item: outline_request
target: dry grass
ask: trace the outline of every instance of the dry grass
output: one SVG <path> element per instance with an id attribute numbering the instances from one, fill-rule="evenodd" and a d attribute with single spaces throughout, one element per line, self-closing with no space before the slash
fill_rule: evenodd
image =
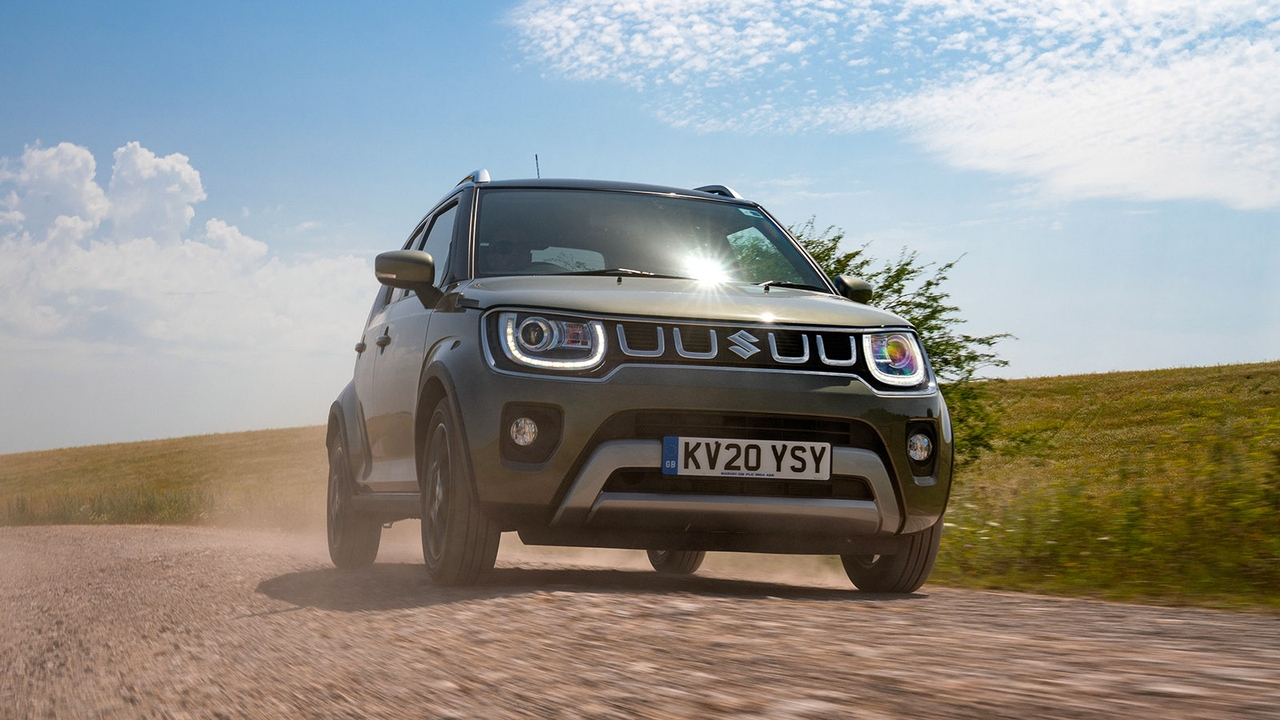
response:
<path id="1" fill-rule="evenodd" d="M 211 435 L 13 454 L 0 457 L 0 525 L 76 523 L 242 523 L 290 528 L 322 523 L 327 463 L 323 426 Z"/>

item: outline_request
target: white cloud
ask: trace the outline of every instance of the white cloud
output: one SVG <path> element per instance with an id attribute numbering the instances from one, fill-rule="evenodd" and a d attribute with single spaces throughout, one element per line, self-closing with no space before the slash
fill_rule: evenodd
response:
<path id="1" fill-rule="evenodd" d="M 326 408 L 351 375 L 354 342 L 377 284 L 366 262 L 353 256 L 288 259 L 224 220 L 213 218 L 192 227 L 196 204 L 206 198 L 198 171 L 179 153 L 160 158 L 135 142 L 116 150 L 106 191 L 97 184 L 95 159 L 87 149 L 66 142 L 50 148 L 29 146 L 19 159 L 0 159 L 0 345 L 9 351 L 0 357 L 0 402 L 22 421 L 0 438 L 0 453 L 68 445 L 324 422 Z"/>
<path id="2" fill-rule="evenodd" d="M 547 62 L 555 72 L 576 79 L 616 79 L 639 87 L 663 83 L 713 85 L 754 73 L 757 69 L 781 62 L 804 51 L 806 40 L 796 36 L 805 29 L 785 22 L 770 0 L 647 0 L 556 2 L 539 0 L 519 6 L 510 18 L 522 29 L 526 51 Z"/>
<path id="3" fill-rule="evenodd" d="M 193 205 L 206 199 L 199 174 L 190 164 L 187 157 L 177 153 L 161 158 L 133 141 L 115 151 L 113 169 L 107 192 L 115 236 L 119 238 L 151 237 L 161 242 L 174 242 L 186 232 L 195 213 Z"/>
<path id="4" fill-rule="evenodd" d="M 1107 195 L 1151 199 L 1202 198 L 1245 208 L 1280 206 L 1280 94 L 1273 91 L 1280 72 L 1280 4 L 1271 0 L 1167 0 L 1163 2 L 1112 0 L 914 0 L 893 4 L 871 0 L 529 0 L 512 13 L 526 53 L 553 74 L 574 79 L 620 82 L 649 91 L 657 116 L 674 125 L 702 130 L 855 132 L 877 128 L 900 129 L 956 166 L 1037 177 L 1048 191 L 1067 197 Z"/>
<path id="5" fill-rule="evenodd" d="M 33 233 L 37 240 L 44 240 L 55 230 L 59 218 L 74 218 L 95 228 L 107 213 L 109 205 L 105 194 L 95 181 L 96 163 L 89 150 L 66 143 L 62 143 L 52 148 L 28 147 L 18 166 L 6 159 L 0 161 L 0 183 L 21 189 L 21 194 L 11 189 L 0 205 L 8 226 Z"/>
<path id="6" fill-rule="evenodd" d="M 135 142 L 118 149 L 106 192 L 95 182 L 95 159 L 87 149 L 64 142 L 52 148 L 28 147 L 20 158 L 0 163 L 0 322 L 0 336 L 6 347 L 29 346 L 34 340 L 51 353 L 72 347 L 109 352 L 133 351 L 242 364 L 251 373 L 255 362 L 304 364 L 335 355 L 345 358 L 370 296 L 373 278 L 364 260 L 351 256 L 290 261 L 272 253 L 268 246 L 220 219 L 210 219 L 192 233 L 193 206 L 206 198 L 198 171 L 179 153 L 160 158 Z"/>

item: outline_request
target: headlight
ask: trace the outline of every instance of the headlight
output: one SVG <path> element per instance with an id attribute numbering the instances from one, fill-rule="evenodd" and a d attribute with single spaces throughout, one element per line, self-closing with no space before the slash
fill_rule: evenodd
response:
<path id="1" fill-rule="evenodd" d="M 518 346 L 525 352 L 540 353 L 555 347 L 558 341 L 557 325 L 541 317 L 528 317 L 517 325 L 516 337 Z"/>
<path id="2" fill-rule="evenodd" d="M 890 332 L 863 335 L 864 352 L 872 375 L 878 380 L 887 384 L 902 386 L 910 386 L 919 385 L 925 379 L 925 368 L 923 354 L 913 335 L 905 332 Z"/>
<path id="3" fill-rule="evenodd" d="M 502 313 L 499 317 L 499 332 L 504 353 L 512 362 L 530 367 L 557 370 L 587 370 L 595 367 L 603 361 L 607 349 L 605 329 L 600 321 L 588 321 L 525 313 Z"/>

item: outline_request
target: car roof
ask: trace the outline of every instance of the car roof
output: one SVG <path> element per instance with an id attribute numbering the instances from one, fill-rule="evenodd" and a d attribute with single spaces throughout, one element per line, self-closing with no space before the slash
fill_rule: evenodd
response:
<path id="1" fill-rule="evenodd" d="M 551 189 L 596 190 L 635 192 L 680 196 L 721 201 L 741 204 L 756 205 L 752 201 L 699 190 L 666 186 L 614 181 L 583 179 L 539 178 L 541 179 L 523 179 L 497 180 L 484 183 L 470 183 L 479 188 L 528 188 Z"/>

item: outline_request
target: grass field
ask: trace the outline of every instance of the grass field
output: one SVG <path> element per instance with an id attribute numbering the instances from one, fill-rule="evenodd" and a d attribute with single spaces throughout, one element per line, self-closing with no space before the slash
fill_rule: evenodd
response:
<path id="1" fill-rule="evenodd" d="M 932 582 L 1204 605 L 1280 607 L 1280 363 L 1002 381 L 991 385 L 1003 408 L 1003 426 L 995 449 L 958 474 L 946 520 L 942 551 Z M 213 523 L 298 528 L 322 524 L 326 467 L 323 426 L 215 435 L 0 456 L 0 525 L 58 523 Z"/>
<path id="2" fill-rule="evenodd" d="M 0 456 L 0 525 L 92 523 L 193 523 L 244 524 L 294 528 L 323 523 L 327 460 L 323 426 L 212 435 L 64 449 Z"/>
<path id="3" fill-rule="evenodd" d="M 949 583 L 1134 599 L 1157 598 L 1218 605 L 1261 604 L 1280 608 L 1280 363 L 1031 379 L 997 383 L 994 389 L 1004 407 L 1002 431 L 996 449 L 959 474 L 947 515 L 942 550 L 934 579 Z"/>

